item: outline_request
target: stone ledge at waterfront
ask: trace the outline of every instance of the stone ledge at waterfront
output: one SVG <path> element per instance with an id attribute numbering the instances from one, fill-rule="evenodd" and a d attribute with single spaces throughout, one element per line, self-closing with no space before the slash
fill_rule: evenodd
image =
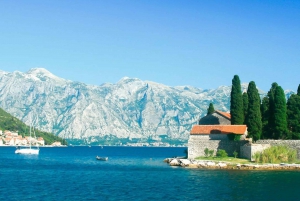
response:
<path id="1" fill-rule="evenodd" d="M 177 158 L 167 158 L 163 161 L 167 163 L 171 166 L 179 166 L 187 168 L 192 168 L 213 169 L 224 169 L 245 170 L 300 170 L 300 164 L 288 164 L 284 163 L 278 164 L 239 164 L 221 161 L 198 160 L 185 159 Z"/>

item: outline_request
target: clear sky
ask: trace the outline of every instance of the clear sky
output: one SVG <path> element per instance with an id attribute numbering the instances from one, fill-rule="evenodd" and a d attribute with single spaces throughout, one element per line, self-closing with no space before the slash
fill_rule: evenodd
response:
<path id="1" fill-rule="evenodd" d="M 235 74 L 239 75 L 241 82 L 255 81 L 256 85 L 267 92 L 275 81 L 284 89 L 297 90 L 300 80 L 300 1 L 252 0 L 221 0 L 217 1 L 185 0 L 153 0 L 149 1 L 137 0 L 124 1 L 104 0 L 56 0 L 34 1 L 30 0 L 22 1 L 0 1 L 0 70 L 11 72 L 16 71 L 27 72 L 30 68 L 43 67 L 61 78 L 97 85 L 108 82 L 115 83 L 125 76 L 156 82 L 171 86 L 177 86 L 188 85 L 206 89 L 216 88 L 221 85 L 231 85 L 232 78 Z"/>

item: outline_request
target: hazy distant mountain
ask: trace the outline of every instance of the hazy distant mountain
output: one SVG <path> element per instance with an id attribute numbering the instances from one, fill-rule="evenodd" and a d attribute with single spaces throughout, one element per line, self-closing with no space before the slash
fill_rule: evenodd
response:
<path id="1" fill-rule="evenodd" d="M 33 120 L 38 128 L 45 131 L 52 132 L 61 137 L 65 138 L 71 143 L 113 144 L 144 143 L 160 143 L 179 144 L 186 143 L 192 126 L 197 123 L 198 119 L 206 114 L 209 103 L 213 103 L 215 108 L 224 111 L 229 111 L 230 86 L 221 86 L 216 89 L 204 90 L 198 88 L 187 86 L 170 87 L 165 85 L 149 81 L 144 81 L 134 78 L 125 77 L 115 84 L 106 83 L 100 86 L 88 85 L 59 78 L 43 68 L 36 68 L 24 73 L 16 71 L 12 73 L 0 71 L 0 107 L 28 124 Z M 248 84 L 243 84 L 245 90 Z"/>

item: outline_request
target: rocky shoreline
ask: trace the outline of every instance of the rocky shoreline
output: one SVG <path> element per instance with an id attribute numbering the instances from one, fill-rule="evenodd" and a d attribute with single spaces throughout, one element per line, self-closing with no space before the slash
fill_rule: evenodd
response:
<path id="1" fill-rule="evenodd" d="M 196 160 L 179 158 L 167 158 L 163 161 L 167 163 L 171 166 L 178 166 L 188 168 L 192 168 L 213 169 L 219 169 L 240 170 L 300 170 L 300 164 L 288 164 L 284 163 L 278 164 L 240 164 L 221 161 L 200 160 Z"/>

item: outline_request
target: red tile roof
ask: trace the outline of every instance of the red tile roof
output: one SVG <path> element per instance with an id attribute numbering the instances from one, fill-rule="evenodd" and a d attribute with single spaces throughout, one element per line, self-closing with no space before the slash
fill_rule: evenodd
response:
<path id="1" fill-rule="evenodd" d="M 190 133 L 191 135 L 196 134 L 234 134 L 245 134 L 247 130 L 247 126 L 245 125 L 194 125 Z"/>
<path id="2" fill-rule="evenodd" d="M 230 121 L 231 118 L 231 114 L 229 113 L 223 112 L 218 110 L 214 111 L 225 117 L 229 119 Z"/>

